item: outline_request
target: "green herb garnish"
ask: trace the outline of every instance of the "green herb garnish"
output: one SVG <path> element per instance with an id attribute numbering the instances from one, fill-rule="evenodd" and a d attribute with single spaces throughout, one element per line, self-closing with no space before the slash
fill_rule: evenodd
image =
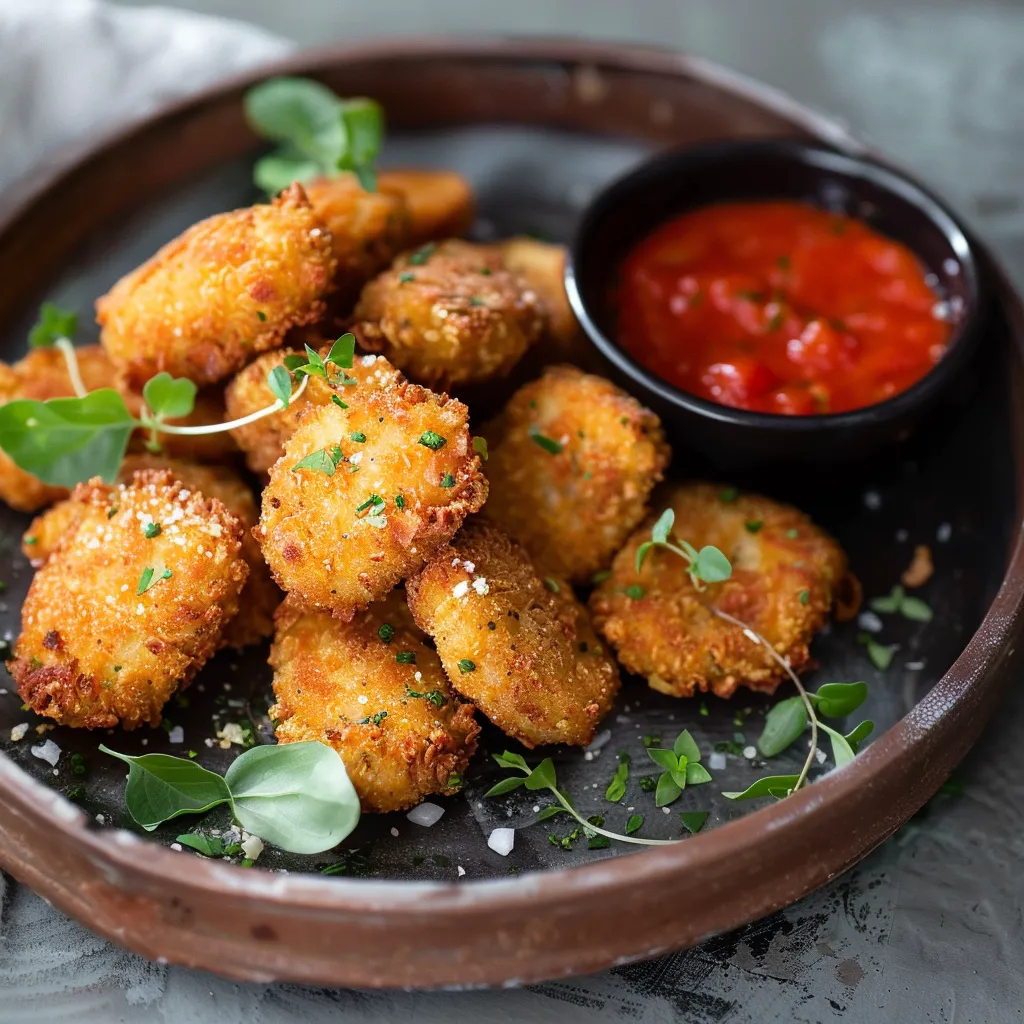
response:
<path id="1" fill-rule="evenodd" d="M 563 444 L 543 434 L 534 426 L 529 427 L 529 437 L 540 447 L 550 454 L 557 455 L 561 453 L 564 448 Z"/>
<path id="2" fill-rule="evenodd" d="M 429 429 L 418 438 L 418 443 L 425 446 L 434 451 L 439 451 L 447 442 L 446 438 Z"/>
<path id="3" fill-rule="evenodd" d="M 637 573 L 641 572 L 645 560 L 650 551 L 655 548 L 661 548 L 672 552 L 683 558 L 687 562 L 689 575 L 696 590 L 703 590 L 705 584 L 719 582 L 729 579 L 732 573 L 731 563 L 717 547 L 707 545 L 698 551 L 686 541 L 680 540 L 677 545 L 670 540 L 675 516 L 673 509 L 667 508 L 653 526 L 650 541 L 646 541 L 637 549 L 635 563 Z"/>

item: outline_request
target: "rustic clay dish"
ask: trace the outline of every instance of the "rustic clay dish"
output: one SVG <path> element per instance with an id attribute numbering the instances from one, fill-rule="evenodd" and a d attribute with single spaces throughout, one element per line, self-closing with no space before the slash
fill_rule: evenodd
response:
<path id="1" fill-rule="evenodd" d="M 99 736 L 60 728 L 45 734 L 62 748 L 56 771 L 29 751 L 36 738 L 7 743 L 12 725 L 34 721 L 11 690 L 0 697 L 0 865 L 94 930 L 143 954 L 243 978 L 367 986 L 429 986 L 516 983 L 580 973 L 676 949 L 783 907 L 838 874 L 891 834 L 930 797 L 978 735 L 1009 675 L 1021 628 L 1024 570 L 1018 494 L 1024 467 L 1020 346 L 1024 321 L 1019 301 L 991 266 L 999 292 L 982 358 L 962 383 L 960 404 L 895 462 L 872 464 L 869 476 L 824 488 L 798 478 L 768 482 L 772 495 L 801 503 L 842 540 L 869 596 L 889 591 L 917 543 L 932 544 L 937 573 L 922 593 L 936 613 L 932 623 L 887 622 L 885 640 L 903 645 L 892 670 L 876 673 L 856 640 L 856 624 L 837 625 L 813 647 L 821 666 L 810 682 L 866 678 L 873 694 L 863 712 L 877 723 L 876 739 L 853 764 L 783 802 L 758 808 L 722 800 L 720 789 L 741 789 L 761 771 L 740 754 L 663 816 L 631 780 L 627 802 L 645 815 L 647 836 L 680 836 L 677 810 L 709 809 L 708 825 L 697 837 L 651 851 L 560 849 L 546 838 L 568 831 L 557 820 L 535 827 L 529 800 L 480 798 L 499 773 L 485 754 L 512 744 L 488 729 L 465 794 L 444 801 L 446 816 L 429 831 L 394 815 L 366 818 L 340 852 L 303 859 L 268 850 L 250 870 L 167 849 L 187 820 L 144 836 L 132 827 L 123 807 L 123 767 L 95 752 L 100 740 L 128 753 L 179 752 L 163 730 Z M 471 178 L 481 197 L 480 234 L 531 230 L 566 241 L 588 196 L 658 147 L 719 138 L 769 136 L 816 140 L 853 153 L 863 149 L 837 126 L 760 87 L 694 59 L 646 50 L 565 43 L 399 43 L 306 55 L 263 73 L 316 74 L 342 95 L 371 95 L 384 102 L 391 130 L 385 163 L 453 167 Z M 64 156 L 0 199 L 0 358 L 17 358 L 41 298 L 85 311 L 114 279 L 200 216 L 254 200 L 249 175 L 256 144 L 241 118 L 241 94 L 260 75 L 238 80 L 170 110 L 78 156 Z M 689 727 L 704 750 L 745 728 L 751 743 L 761 728 L 764 700 L 707 701 L 709 714 L 657 694 L 628 680 L 597 757 L 555 748 L 559 779 L 585 808 L 621 830 L 626 808 L 603 803 L 618 749 L 633 753 L 634 777 L 644 773 L 641 737 Z M 206 765 L 221 769 L 236 752 L 205 745 L 216 721 L 247 718 L 260 728 L 268 681 L 264 649 L 215 659 L 170 716 Z M 0 576 L 8 586 L 0 610 L 0 633 L 13 634 L 30 573 L 17 544 L 28 519 L 0 509 Z M 508 860 L 486 849 L 486 835 L 499 823 L 520 826 Z M 693 477 L 704 470 L 694 456 L 676 448 L 676 473 Z M 770 769 L 787 772 L 801 753 L 794 748 Z M 81 754 L 82 775 L 69 766 Z"/>

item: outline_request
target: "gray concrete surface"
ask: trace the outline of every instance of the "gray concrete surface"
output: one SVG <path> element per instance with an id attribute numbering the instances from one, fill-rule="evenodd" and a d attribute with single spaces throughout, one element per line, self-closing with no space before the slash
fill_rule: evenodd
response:
<path id="1" fill-rule="evenodd" d="M 750 1022 L 1010 1022 L 1022 1019 L 1024 832 L 1022 826 L 1024 692 L 1017 689 L 962 768 L 966 794 L 937 800 L 928 818 L 915 822 L 844 878 L 778 916 L 675 957 L 582 979 L 509 992 L 374 994 L 279 985 L 235 985 L 204 973 L 146 964 L 66 921 L 21 887 L 10 897 L 0 961 L 0 1021 L 10 1024 L 45 1021 L 276 1024 L 288 1021 L 537 1021 Z M 1024 279 L 1024 5 L 944 0 L 896 5 L 880 0 L 633 0 L 520 0 L 508 5 L 462 0 L 344 2 L 245 0 L 194 0 L 179 6 L 255 21 L 305 44 L 390 34 L 504 32 L 580 35 L 672 45 L 713 57 L 838 115 L 942 190 L 1003 256 L 1019 285 Z"/>

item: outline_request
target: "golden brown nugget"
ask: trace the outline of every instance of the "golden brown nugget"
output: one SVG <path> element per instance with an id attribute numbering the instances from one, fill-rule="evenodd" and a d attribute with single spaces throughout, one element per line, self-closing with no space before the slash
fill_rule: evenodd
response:
<path id="1" fill-rule="evenodd" d="M 597 639 L 585 608 L 577 601 L 567 582 L 540 578 L 522 547 L 492 526 L 475 521 L 466 526 L 447 549 L 439 554 L 407 582 L 408 604 L 418 625 L 432 637 L 452 685 L 507 734 L 528 747 L 549 743 L 589 744 L 602 717 L 609 711 L 620 684 L 617 667 Z"/>
<path id="2" fill-rule="evenodd" d="M 170 473 L 148 471 L 138 474 L 130 485 L 108 486 L 97 479 L 77 486 L 71 499 L 83 505 L 77 528 L 71 531 L 35 575 L 22 609 L 22 631 L 9 666 L 23 700 L 37 713 L 69 726 L 89 728 L 159 724 L 162 706 L 179 686 L 184 686 L 221 644 L 224 628 L 237 611 L 238 597 L 249 570 L 240 554 L 241 526 L 220 502 L 184 488 Z"/>
<path id="3" fill-rule="evenodd" d="M 605 567 L 646 513 L 648 498 L 655 484 L 661 480 L 671 455 L 658 418 L 611 382 L 566 365 L 548 369 L 539 379 L 523 386 L 510 400 L 502 414 L 483 430 L 490 452 L 485 469 L 492 495 L 484 514 L 525 546 L 540 571 L 583 582 Z"/>
<path id="4" fill-rule="evenodd" d="M 334 403 L 309 410 L 285 445 L 284 456 L 271 468 L 269 483 L 264 491 L 258 536 L 267 562 L 282 589 L 345 620 L 372 601 L 379 600 L 448 541 L 468 514 L 480 509 L 488 491 L 468 431 L 468 411 L 463 404 L 414 385 L 403 383 L 381 388 L 351 387 L 344 410 Z"/>
<path id="5" fill-rule="evenodd" d="M 808 667 L 810 641 L 825 622 L 835 595 L 847 572 L 846 557 L 837 543 L 800 511 L 760 496 L 706 483 L 677 485 L 658 495 L 654 506 L 658 516 L 667 507 L 675 511 L 674 535 L 699 549 L 708 544 L 719 548 L 733 563 L 732 578 L 697 591 L 689 577 L 685 560 L 668 550 L 651 550 L 639 573 L 635 568 L 636 550 L 651 537 L 654 514 L 628 541 L 613 563 L 610 577 L 593 592 L 590 602 L 596 628 L 614 646 L 620 662 L 630 671 L 645 676 L 652 688 L 674 696 L 691 696 L 698 690 L 729 698 L 740 686 L 772 694 L 786 673 L 759 643 L 745 635 L 743 629 L 716 616 L 713 607 L 738 619 L 765 638 L 796 672 Z"/>
<path id="6" fill-rule="evenodd" d="M 395 190 L 366 192 L 351 173 L 334 177 L 314 179 L 305 186 L 308 197 L 315 211 L 330 231 L 336 267 L 337 300 L 343 303 L 354 299 L 365 282 L 389 264 L 404 247 L 413 244 L 410 239 L 411 219 L 404 195 Z"/>
<path id="7" fill-rule="evenodd" d="M 302 395 L 292 401 L 287 409 L 232 431 L 236 443 L 244 452 L 248 466 L 255 473 L 264 475 L 283 453 L 285 442 L 294 432 L 302 416 L 311 408 L 331 404 L 335 395 L 344 402 L 354 387 L 364 389 L 398 383 L 404 378 L 382 356 L 355 356 L 353 367 L 345 373 L 347 379 L 357 381 L 356 385 L 341 385 L 333 387 L 320 377 L 311 377 Z M 264 408 L 274 400 L 266 382 L 268 372 L 290 354 L 301 354 L 297 348 L 262 355 L 233 378 L 226 390 L 227 414 L 230 419 L 238 419 Z M 330 346 L 318 346 L 321 355 L 326 357 Z"/>
<path id="8" fill-rule="evenodd" d="M 497 248 L 449 239 L 400 256 L 390 268 L 365 285 L 354 313 L 355 331 L 365 348 L 381 352 L 414 381 L 443 389 L 489 380 L 507 373 L 539 338 L 544 325 L 544 311 L 536 292 L 504 267 Z"/>
<path id="9" fill-rule="evenodd" d="M 432 240 L 461 236 L 471 227 L 476 215 L 476 201 L 469 181 L 452 171 L 404 169 L 379 172 L 377 186 L 379 193 L 400 195 L 408 212 L 408 219 L 403 247 L 419 246 Z"/>
<path id="10" fill-rule="evenodd" d="M 322 300 L 332 284 L 335 266 L 330 233 L 312 208 L 301 186 L 295 183 L 272 202 L 218 215 L 193 226 L 137 269 L 123 278 L 96 305 L 102 345 L 131 388 L 141 388 L 149 378 L 162 371 L 188 378 L 201 386 L 217 382 L 241 368 L 253 355 L 280 346 L 288 329 L 317 321 L 326 309 Z"/>
<path id="11" fill-rule="evenodd" d="M 10 366 L 0 363 L 0 404 L 23 399 L 44 401 L 54 398 L 73 397 L 75 392 L 67 371 L 66 361 L 60 351 L 54 348 L 38 348 L 29 351 L 22 359 Z M 68 496 L 68 489 L 47 485 L 18 466 L 0 449 L 0 499 L 18 511 L 33 512 Z M 79 368 L 86 390 L 92 390 L 112 386 L 113 366 L 98 345 L 77 348 Z"/>
<path id="12" fill-rule="evenodd" d="M 479 730 L 471 705 L 458 702 L 437 657 L 413 622 L 400 589 L 343 624 L 326 613 L 306 609 L 290 596 L 278 612 L 276 637 L 268 660 L 275 671 L 273 685 L 277 703 L 270 710 L 279 743 L 316 740 L 334 747 L 342 757 L 365 812 L 385 812 L 410 808 L 432 794 L 452 794 L 461 787 L 461 777 L 474 751 Z"/>

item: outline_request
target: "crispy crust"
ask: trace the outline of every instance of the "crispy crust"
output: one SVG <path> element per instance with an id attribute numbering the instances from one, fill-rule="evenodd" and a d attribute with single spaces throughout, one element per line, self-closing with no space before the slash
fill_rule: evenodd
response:
<path id="1" fill-rule="evenodd" d="M 458 781 L 475 749 L 478 730 L 472 706 L 457 701 L 437 657 L 413 622 L 402 592 L 397 590 L 344 624 L 323 612 L 305 609 L 293 596 L 286 599 L 277 616 L 277 630 L 269 661 L 274 670 L 275 704 L 270 710 L 279 743 L 319 740 L 334 747 L 342 757 L 365 812 L 385 812 L 410 808 L 432 794 L 451 794 L 459 789 Z M 445 701 L 440 708 L 424 697 L 409 697 L 408 692 L 439 693 Z M 377 633 L 385 622 L 394 629 L 393 639 L 386 644 Z M 416 664 L 396 663 L 397 652 L 413 652 Z"/>
<path id="2" fill-rule="evenodd" d="M 70 726 L 92 728 L 159 724 L 162 707 L 174 691 L 187 683 L 220 645 L 225 625 L 237 611 L 238 597 L 249 570 L 240 555 L 242 526 L 220 502 L 184 488 L 167 472 L 146 471 L 136 475 L 130 485 L 109 486 L 96 479 L 76 488 L 71 499 L 82 506 L 76 528 L 69 529 L 33 580 L 22 609 L 22 631 L 9 667 L 23 699 L 35 712 Z M 157 581 L 141 595 L 136 593 L 145 571 L 156 569 Z M 162 530 L 157 536 L 146 540 L 144 530 L 149 521 L 161 522 Z M 171 570 L 170 578 L 160 579 L 161 567 Z"/>
<path id="3" fill-rule="evenodd" d="M 635 569 L 636 548 L 651 536 L 654 514 L 637 530 L 614 560 L 611 576 L 596 589 L 589 600 L 596 628 L 615 648 L 620 662 L 630 671 L 645 676 L 652 688 L 674 696 L 691 696 L 698 690 L 729 698 L 740 686 L 772 694 L 786 674 L 759 644 L 745 636 L 742 630 L 716 616 L 710 608 L 717 607 L 759 632 L 798 673 L 809 665 L 809 641 L 825 622 L 837 590 L 847 571 L 846 557 L 839 545 L 800 511 L 754 494 L 741 494 L 733 501 L 722 501 L 722 486 L 696 483 L 670 487 L 655 497 L 657 514 L 669 506 L 675 510 L 674 535 L 698 548 L 714 544 L 733 562 L 733 578 L 697 591 L 689 578 L 685 561 L 671 552 L 652 550 L 639 573 Z M 638 586 L 641 596 L 631 598 L 626 590 Z M 763 524 L 753 533 L 745 524 Z"/>
<path id="4" fill-rule="evenodd" d="M 141 388 L 150 377 L 163 370 L 201 385 L 216 383 L 241 368 L 254 354 L 280 346 L 288 329 L 317 321 L 325 311 L 322 299 L 331 286 L 336 266 L 329 233 L 309 202 L 301 185 L 294 183 L 269 205 L 259 205 L 211 217 L 194 225 L 121 281 L 96 302 L 97 320 L 102 328 L 100 341 L 130 387 Z"/>
<path id="5" fill-rule="evenodd" d="M 455 172 L 439 170 L 408 169 L 383 171 L 379 174 L 377 186 L 379 193 L 401 195 L 408 212 L 408 222 L 403 246 L 419 246 L 431 240 L 461 236 L 467 232 L 475 219 L 476 203 L 472 188 L 467 180 Z"/>
<path id="6" fill-rule="evenodd" d="M 568 577 L 574 582 L 586 582 L 595 571 L 605 568 L 646 513 L 648 497 L 667 467 L 671 454 L 657 416 L 610 382 L 568 366 L 550 367 L 541 378 L 522 387 L 511 399 L 500 416 L 483 430 L 490 452 L 485 470 L 492 491 L 485 515 L 524 545 L 541 572 Z M 564 447 L 554 455 L 535 441 L 536 432 Z"/>
<path id="7" fill-rule="evenodd" d="M 367 349 L 382 352 L 410 378 L 426 385 L 446 388 L 486 381 L 505 375 L 540 337 L 546 317 L 537 293 L 504 267 L 498 248 L 449 239 L 430 250 L 423 249 L 399 257 L 391 267 L 365 285 L 354 313 L 355 331 Z"/>
<path id="8" fill-rule="evenodd" d="M 261 522 L 256 532 L 266 559 L 280 587 L 300 596 L 309 606 L 327 610 L 344 619 L 382 597 L 449 541 L 467 515 L 480 509 L 488 490 L 470 440 L 467 409 L 462 403 L 404 382 L 374 389 L 361 385 L 346 389 L 347 410 L 332 404 L 310 409 L 286 443 L 283 457 L 271 468 L 269 484 L 263 493 Z M 295 466 L 307 455 L 338 446 L 344 455 L 333 475 Z M 447 439 L 438 452 L 418 442 L 430 430 Z M 373 494 L 383 499 L 383 522 L 367 507 L 358 510 Z M 365 441 L 352 440 L 352 434 L 365 436 Z M 401 496 L 404 507 L 398 508 L 396 497 Z"/>
<path id="9" fill-rule="evenodd" d="M 301 418 L 312 408 L 331 404 L 334 393 L 344 400 L 352 388 L 342 385 L 333 387 L 319 377 L 311 377 L 302 395 L 286 409 L 231 432 L 237 445 L 244 451 L 248 467 L 257 474 L 266 474 L 283 453 L 285 441 L 293 434 Z M 233 377 L 225 392 L 229 419 L 241 418 L 267 406 L 271 398 L 266 382 L 268 372 L 290 354 L 301 354 L 301 349 L 290 349 L 262 355 Z M 405 380 L 383 357 L 357 357 L 346 375 L 359 381 L 358 388 L 380 387 Z M 330 345 L 317 345 L 320 354 L 326 357 Z"/>
<path id="10" fill-rule="evenodd" d="M 409 606 L 418 625 L 432 636 L 452 685 L 509 735 L 529 747 L 548 743 L 589 744 L 602 717 L 609 711 L 619 687 L 618 668 L 598 642 L 587 613 L 565 581 L 542 581 L 522 547 L 494 527 L 476 520 L 467 525 L 449 546 L 406 583 Z M 464 658 L 475 666 L 466 673 L 459 668 Z"/>

